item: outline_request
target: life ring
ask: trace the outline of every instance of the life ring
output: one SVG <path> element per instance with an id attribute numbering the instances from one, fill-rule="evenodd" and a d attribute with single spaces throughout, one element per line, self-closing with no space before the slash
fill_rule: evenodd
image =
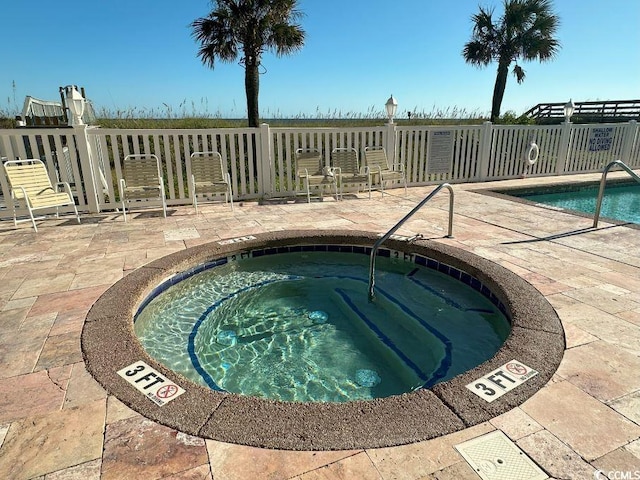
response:
<path id="1" fill-rule="evenodd" d="M 533 166 L 537 162 L 539 154 L 539 148 L 536 143 L 532 141 L 526 151 L 524 156 L 524 160 L 529 166 Z"/>

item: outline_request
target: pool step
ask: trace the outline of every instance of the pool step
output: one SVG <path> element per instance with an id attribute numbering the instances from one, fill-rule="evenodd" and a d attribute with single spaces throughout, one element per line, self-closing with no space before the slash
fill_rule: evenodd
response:
<path id="1" fill-rule="evenodd" d="M 439 377 L 441 372 L 450 364 L 450 352 L 445 343 L 422 325 L 419 321 L 398 323 L 397 318 L 410 316 L 383 295 L 379 295 L 374 303 L 362 301 L 362 292 L 356 292 L 345 289 L 335 289 L 338 302 L 351 316 L 361 321 L 356 323 L 367 329 L 368 334 L 381 342 L 394 357 L 396 362 L 400 362 L 416 376 L 422 384 L 429 383 L 434 376 Z"/>

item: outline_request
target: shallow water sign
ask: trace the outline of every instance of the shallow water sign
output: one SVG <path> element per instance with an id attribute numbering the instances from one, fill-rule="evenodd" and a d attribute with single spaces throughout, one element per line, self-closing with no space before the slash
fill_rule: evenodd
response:
<path id="1" fill-rule="evenodd" d="M 122 369 L 117 372 L 124 379 L 157 405 L 162 406 L 184 393 L 186 391 L 141 360 Z"/>
<path id="2" fill-rule="evenodd" d="M 471 391 L 488 402 L 491 402 L 520 385 L 537 374 L 538 372 L 516 360 L 512 360 L 495 370 L 466 386 Z"/>

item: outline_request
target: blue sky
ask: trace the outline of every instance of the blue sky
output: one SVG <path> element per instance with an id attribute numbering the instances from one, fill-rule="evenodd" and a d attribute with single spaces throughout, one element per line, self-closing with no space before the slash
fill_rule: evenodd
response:
<path id="1" fill-rule="evenodd" d="M 59 99 L 58 87 L 70 84 L 82 85 L 98 111 L 118 112 L 182 116 L 197 113 L 240 119 L 246 115 L 243 68 L 237 64 L 218 63 L 214 71 L 205 67 L 197 57 L 197 45 L 191 37 L 190 23 L 209 12 L 211 4 L 205 0 L 170 1 L 166 0 L 54 1 L 53 0 L 11 1 L 2 7 L 3 41 L 0 47 L 0 112 L 18 113 L 26 95 L 49 100 Z M 299 5 L 305 16 L 301 22 L 307 36 L 304 49 L 292 56 L 279 58 L 266 54 L 263 63 L 267 73 L 260 78 L 260 112 L 262 117 L 329 116 L 370 116 L 369 112 L 382 112 L 389 94 L 396 96 L 401 117 L 409 110 L 430 114 L 438 110 L 489 114 L 496 64 L 480 69 L 465 63 L 460 53 L 471 34 L 471 16 L 478 11 L 478 5 L 496 6 L 496 14 L 502 13 L 501 0 L 299 0 Z M 640 98 L 640 0 L 555 0 L 554 9 L 562 21 L 557 36 L 563 46 L 555 60 L 548 63 L 523 63 L 528 78 L 520 86 L 510 75 L 501 111 L 521 113 L 540 102 L 553 102 Z"/>

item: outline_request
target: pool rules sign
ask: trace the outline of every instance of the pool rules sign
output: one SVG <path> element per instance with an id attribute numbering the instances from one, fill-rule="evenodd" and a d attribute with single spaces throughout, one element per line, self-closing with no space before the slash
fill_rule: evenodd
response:
<path id="1" fill-rule="evenodd" d="M 116 372 L 124 379 L 157 405 L 162 406 L 184 393 L 186 391 L 144 362 L 138 361 Z"/>
<path id="2" fill-rule="evenodd" d="M 512 360 L 495 370 L 477 380 L 465 386 L 474 393 L 488 402 L 491 402 L 520 385 L 537 374 L 538 372 L 516 360 Z"/>

